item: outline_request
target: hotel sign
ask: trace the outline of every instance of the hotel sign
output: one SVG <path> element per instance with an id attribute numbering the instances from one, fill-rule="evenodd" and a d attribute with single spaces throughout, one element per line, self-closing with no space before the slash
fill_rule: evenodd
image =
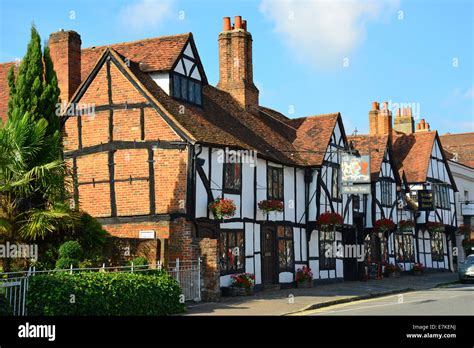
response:
<path id="1" fill-rule="evenodd" d="M 371 188 L 370 184 L 355 184 L 353 185 L 343 185 L 342 188 L 342 193 L 345 194 L 370 194 L 371 192 Z"/>
<path id="2" fill-rule="evenodd" d="M 434 210 L 433 194 L 433 190 L 420 190 L 417 192 L 418 196 L 418 210 L 421 211 L 430 211 Z"/>
<path id="3" fill-rule="evenodd" d="M 341 180 L 342 184 L 366 183 L 370 183 L 370 159 L 369 155 L 365 155 L 357 156 L 352 155 L 344 154 L 341 159 L 341 168 L 342 176 Z"/>

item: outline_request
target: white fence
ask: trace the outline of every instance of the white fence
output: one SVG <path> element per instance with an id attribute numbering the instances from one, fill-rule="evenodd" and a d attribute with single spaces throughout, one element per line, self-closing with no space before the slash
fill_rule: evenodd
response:
<path id="1" fill-rule="evenodd" d="M 163 265 L 159 261 L 158 263 L 145 266 L 140 266 L 132 264 L 128 266 L 118 266 L 106 267 L 105 264 L 101 267 L 89 268 L 73 268 L 58 270 L 37 270 L 31 267 L 28 271 L 18 272 L 0 273 L 0 296 L 3 296 L 7 303 L 9 312 L 16 316 L 20 316 L 27 315 L 26 298 L 29 278 L 37 274 L 48 274 L 56 272 L 70 272 L 71 274 L 77 272 L 91 272 L 95 271 L 102 272 L 129 272 L 133 273 L 144 272 L 152 270 L 159 270 L 163 269 Z M 167 265 L 166 270 L 172 277 L 176 279 L 180 286 L 185 301 L 201 301 L 201 259 L 194 261 L 188 261 L 184 262 L 177 259 Z"/>

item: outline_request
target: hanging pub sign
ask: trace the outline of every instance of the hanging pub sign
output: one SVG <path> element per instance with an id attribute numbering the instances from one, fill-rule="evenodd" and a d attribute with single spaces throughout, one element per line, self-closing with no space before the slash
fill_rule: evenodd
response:
<path id="1" fill-rule="evenodd" d="M 370 184 L 355 184 L 351 185 L 342 185 L 342 193 L 345 194 L 370 194 L 371 192 L 371 188 Z"/>
<path id="2" fill-rule="evenodd" d="M 420 190 L 417 192 L 418 196 L 418 210 L 421 211 L 431 211 L 434 209 L 433 194 L 432 190 Z"/>
<path id="3" fill-rule="evenodd" d="M 346 154 L 341 156 L 341 169 L 342 175 L 341 180 L 342 184 L 366 183 L 370 183 L 370 159 L 369 155 L 362 155 L 358 156 Z"/>

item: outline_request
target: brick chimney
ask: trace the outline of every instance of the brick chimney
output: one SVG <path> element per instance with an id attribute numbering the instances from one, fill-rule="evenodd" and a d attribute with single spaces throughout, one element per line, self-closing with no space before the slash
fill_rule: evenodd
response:
<path id="1" fill-rule="evenodd" d="M 397 109 L 396 116 L 394 120 L 394 124 L 393 128 L 397 131 L 402 132 L 406 134 L 409 134 L 414 133 L 414 120 L 412 115 L 412 111 L 411 107 L 408 107 L 400 109 L 400 108 Z"/>
<path id="2" fill-rule="evenodd" d="M 429 123 L 425 122 L 425 119 L 421 119 L 421 121 L 417 124 L 416 128 L 416 132 L 430 131 L 430 128 Z"/>
<path id="3" fill-rule="evenodd" d="M 247 30 L 247 22 L 239 16 L 235 16 L 233 27 L 229 17 L 224 17 L 223 22 L 223 30 L 219 35 L 219 81 L 217 87 L 229 93 L 245 108 L 249 111 L 258 105 L 259 92 L 253 81 L 252 48 L 252 36 Z"/>
<path id="4" fill-rule="evenodd" d="M 60 90 L 60 98 L 62 103 L 68 102 L 80 84 L 81 82 L 81 39 L 79 34 L 74 31 L 67 31 L 61 30 L 50 35 L 48 43 L 54 68 L 58 78 L 58 83 Z"/>
<path id="5" fill-rule="evenodd" d="M 372 110 L 369 111 L 369 121 L 370 135 L 379 135 L 390 134 L 392 129 L 392 114 L 388 107 L 388 102 L 383 102 L 383 106 L 381 110 L 379 102 L 372 102 Z"/>

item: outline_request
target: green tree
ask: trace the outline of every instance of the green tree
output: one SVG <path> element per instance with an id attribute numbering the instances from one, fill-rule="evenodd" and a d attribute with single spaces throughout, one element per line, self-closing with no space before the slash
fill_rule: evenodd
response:
<path id="1" fill-rule="evenodd" d="M 48 122 L 47 133 L 52 135 L 60 130 L 60 124 L 58 116 L 56 113 L 60 93 L 57 76 L 54 70 L 48 45 L 45 48 L 43 53 L 41 49 L 41 39 L 34 25 L 31 29 L 31 38 L 27 47 L 27 51 L 20 63 L 17 76 L 12 65 L 8 74 L 9 95 L 8 108 L 8 117 L 10 117 L 15 110 L 19 110 L 20 114 L 29 113 L 33 120 L 37 120 L 44 117 Z"/>
<path id="2" fill-rule="evenodd" d="M 16 76 L 13 69 L 9 72 L 8 79 L 9 89 L 8 120 L 0 129 L 0 242 L 19 242 L 43 238 L 50 233 L 72 228 L 77 214 L 71 210 L 68 204 L 70 180 L 68 170 L 62 158 L 60 123 L 55 112 L 59 94 L 56 75 L 54 71 L 48 49 L 42 54 L 39 34 L 33 25 L 31 32 L 31 39 Z M 9 271 L 11 259 L 3 258 L 3 271 Z"/>

